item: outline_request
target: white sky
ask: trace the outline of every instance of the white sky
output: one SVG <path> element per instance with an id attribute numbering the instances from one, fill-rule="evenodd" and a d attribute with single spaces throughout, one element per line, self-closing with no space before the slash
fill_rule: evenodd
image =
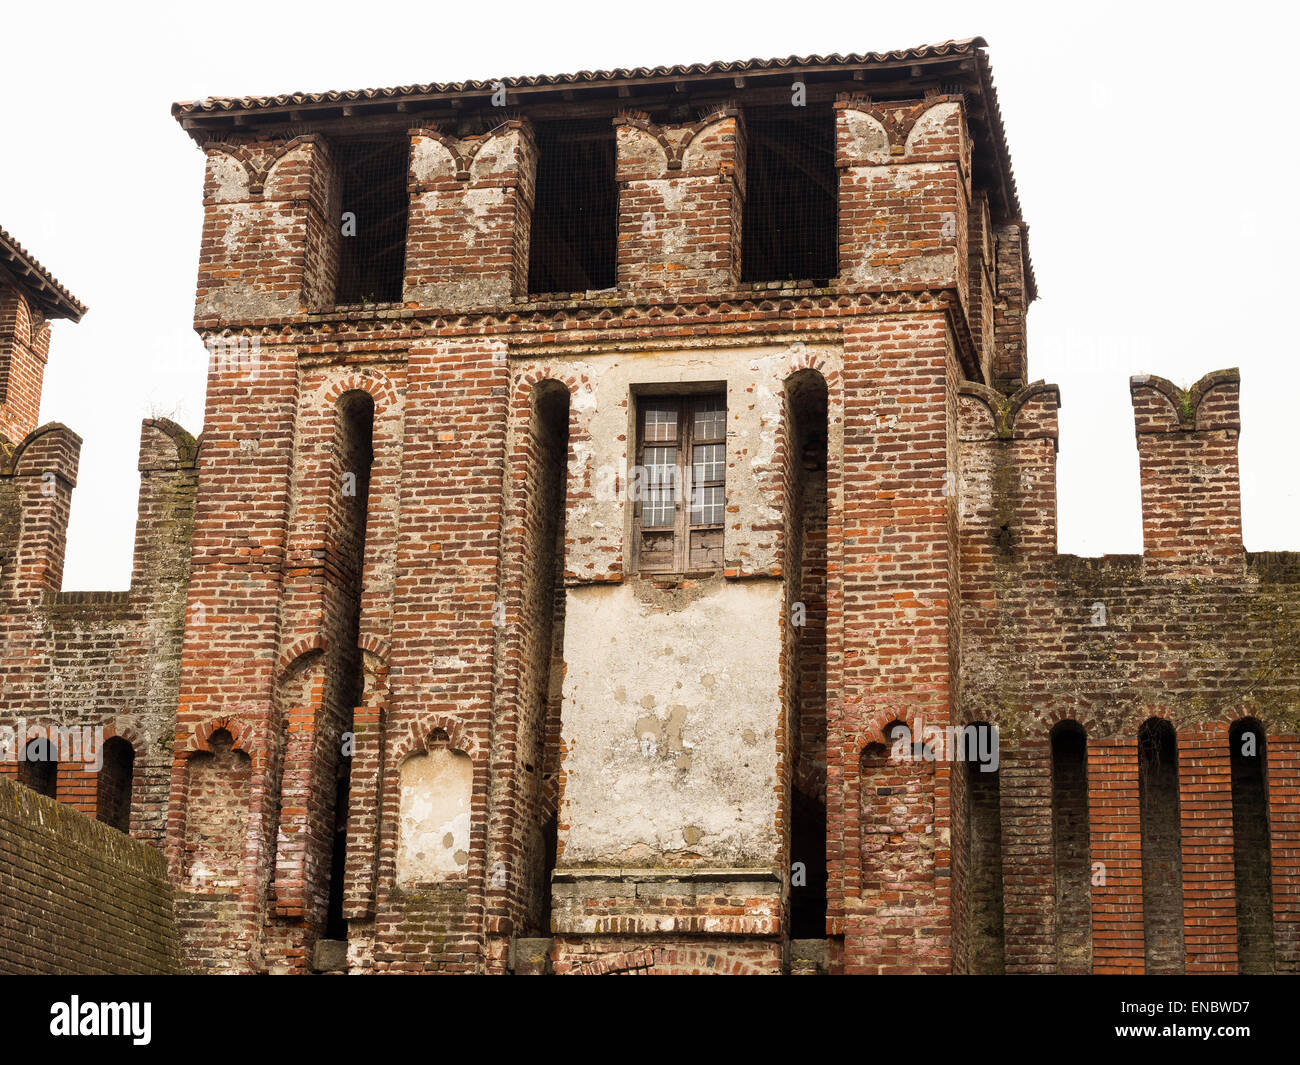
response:
<path id="1" fill-rule="evenodd" d="M 197 433 L 203 413 L 205 353 L 190 328 L 201 223 L 202 154 L 168 114 L 172 101 L 215 95 L 267 94 L 797 54 L 876 51 L 978 35 L 988 40 L 1042 297 L 1030 312 L 1030 375 L 1061 385 L 1060 549 L 1081 555 L 1141 551 L 1138 474 L 1127 382 L 1131 373 L 1158 373 L 1186 387 L 1209 370 L 1238 365 L 1242 372 L 1244 534 L 1248 550 L 1300 549 L 1300 503 L 1296 467 L 1300 366 L 1288 321 L 1296 296 L 1298 138 L 1293 127 L 1294 76 L 1286 54 L 1300 18 L 1284 5 L 1077 5 L 962 3 L 595 3 L 347 4 L 227 0 L 221 4 L 14 4 L 4 14 L 5 57 L 0 68 L 0 222 L 91 310 L 79 325 L 55 322 L 41 419 L 62 421 L 84 437 L 64 582 L 67 589 L 125 588 L 129 581 L 138 476 L 135 470 L 140 418 L 163 413 Z"/>

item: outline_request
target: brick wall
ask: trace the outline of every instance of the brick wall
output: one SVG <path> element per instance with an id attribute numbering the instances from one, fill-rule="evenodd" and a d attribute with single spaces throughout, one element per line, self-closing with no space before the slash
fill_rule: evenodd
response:
<path id="1" fill-rule="evenodd" d="M 1156 377 L 1135 378 L 1132 385 L 1143 491 L 1144 555 L 1087 559 L 1055 554 L 1055 390 L 1038 384 L 1004 398 L 969 385 L 962 388 L 963 716 L 1000 724 L 1004 773 L 1023 759 L 1039 759 L 1043 742 L 1066 724 L 1081 731 L 1083 767 L 1054 766 L 1053 831 L 1027 835 L 1018 861 L 1003 866 L 1006 897 L 1056 881 L 1016 922 L 1007 904 L 1006 957 L 1035 955 L 1037 943 L 1056 946 L 1037 955 L 1039 971 L 1147 972 L 1233 972 L 1244 966 L 1296 968 L 1296 895 L 1288 884 L 1293 834 L 1288 820 L 1298 782 L 1292 752 L 1300 713 L 1300 561 L 1294 553 L 1248 553 L 1241 550 L 1236 450 L 1237 374 L 1226 370 L 1208 375 L 1186 392 Z M 1248 724 L 1258 731 L 1258 752 L 1242 763 L 1229 738 Z M 1084 872 L 1082 794 L 1087 796 L 1088 876 Z M 1138 742 L 1151 727 L 1168 732 L 1160 747 Z M 1021 820 L 1010 820 L 1004 791 L 1004 834 Z"/>
<path id="2" fill-rule="evenodd" d="M 179 970 L 172 896 L 161 852 L 9 780 L 0 777 L 0 974 L 171 974 Z"/>
<path id="3" fill-rule="evenodd" d="M 131 588 L 123 592 L 60 591 L 67 525 L 80 447 L 79 437 L 55 423 L 34 431 L 0 466 L 0 523 L 12 529 L 11 548 L 0 567 L 0 675 L 3 679 L 0 725 L 13 729 L 57 726 L 99 730 L 97 743 L 117 737 L 133 749 L 128 825 L 131 834 L 161 847 L 165 836 L 179 666 L 196 483 L 197 441 L 169 420 L 152 418 L 142 424 L 139 462 L 140 484 Z M 97 766 L 80 757 L 77 762 L 63 760 L 57 768 L 56 796 L 93 818 L 102 814 Z M 0 757 L 0 775 L 17 777 L 19 765 Z"/>

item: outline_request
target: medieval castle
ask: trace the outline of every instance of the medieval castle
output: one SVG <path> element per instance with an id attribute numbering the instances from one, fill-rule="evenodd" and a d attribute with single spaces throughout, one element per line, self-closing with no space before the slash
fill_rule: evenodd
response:
<path id="1" fill-rule="evenodd" d="M 37 425 L 50 322 L 85 310 L 26 250 L 0 232 L 0 729 L 11 737 L 0 761 L 0 916 L 66 905 L 115 933 L 97 946 L 11 941 L 7 971 L 742 973 L 1282 972 L 1300 970 L 1300 553 L 1246 553 L 1240 523 L 1238 373 L 1220 369 L 1185 391 L 1156 376 L 1131 379 L 1143 512 L 1144 554 L 1085 559 L 1056 553 L 1057 388 L 1029 377 L 1024 323 L 1036 281 L 984 42 L 977 39 L 898 51 L 180 103 L 173 115 L 208 158 L 194 323 L 212 353 L 202 437 L 161 419 L 142 425 L 138 530 L 129 592 L 63 592 L 60 571 L 81 439 L 63 424 Z"/>

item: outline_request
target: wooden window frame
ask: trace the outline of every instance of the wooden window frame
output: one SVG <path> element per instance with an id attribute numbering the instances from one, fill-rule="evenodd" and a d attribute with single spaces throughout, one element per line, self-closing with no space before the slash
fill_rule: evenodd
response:
<path id="1" fill-rule="evenodd" d="M 726 392 L 720 389 L 706 392 L 679 393 L 660 391 L 642 393 L 636 396 L 635 435 L 636 442 L 635 457 L 637 469 L 644 470 L 646 447 L 671 447 L 676 448 L 673 525 L 644 526 L 641 493 L 633 500 L 633 527 L 637 572 L 656 575 L 711 574 L 723 570 L 723 546 L 725 538 L 727 450 L 726 445 Z M 722 519 L 715 522 L 691 523 L 691 495 L 702 488 L 722 488 Z M 696 481 L 693 476 L 695 447 L 706 445 L 722 445 L 722 478 Z M 646 440 L 646 413 L 650 407 L 676 410 L 676 433 L 672 440 Z M 722 429 L 720 434 L 696 434 L 696 413 L 721 404 Z M 668 534 L 672 537 L 671 558 L 649 559 L 645 550 L 647 534 Z"/>

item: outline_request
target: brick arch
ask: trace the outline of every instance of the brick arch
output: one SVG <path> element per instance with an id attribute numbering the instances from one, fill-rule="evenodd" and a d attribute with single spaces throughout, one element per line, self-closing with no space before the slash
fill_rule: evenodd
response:
<path id="1" fill-rule="evenodd" d="M 103 728 L 103 741 L 106 742 L 110 739 L 115 738 L 122 739 L 130 745 L 135 753 L 139 754 L 143 749 L 143 743 L 135 728 L 131 726 L 123 726 L 119 728 L 112 724 L 105 724 Z"/>
<path id="2" fill-rule="evenodd" d="M 640 950 L 605 956 L 586 962 L 564 971 L 563 975 L 619 975 L 635 973 L 647 973 L 654 965 L 654 950 Z"/>
<path id="3" fill-rule="evenodd" d="M 561 372 L 543 364 L 524 371 L 516 378 L 513 401 L 514 405 L 524 404 L 530 409 L 536 386 L 548 381 L 553 381 L 563 386 L 569 391 L 571 399 L 581 390 L 589 384 L 587 378 Z"/>
<path id="4" fill-rule="evenodd" d="M 252 759 L 259 751 L 253 726 L 234 716 L 221 716 L 204 720 L 193 725 L 189 730 L 189 736 L 183 748 L 178 748 L 177 754 L 186 758 L 193 754 L 201 752 L 212 753 L 210 743 L 212 735 L 217 731 L 224 729 L 232 735 L 232 750 L 240 750 Z"/>
<path id="5" fill-rule="evenodd" d="M 531 144 L 533 140 L 532 125 L 526 119 L 516 118 L 507 118 L 488 132 L 471 138 L 465 138 L 461 143 L 464 147 L 464 161 L 467 172 L 467 178 L 476 179 L 474 171 L 478 157 L 489 143 L 513 133 L 518 133 Z"/>
<path id="6" fill-rule="evenodd" d="M 390 646 L 387 640 L 364 634 L 358 639 L 358 646 L 362 652 L 362 666 L 364 682 L 363 697 L 367 705 L 373 704 L 377 698 L 382 698 L 389 693 L 389 682 L 388 678 Z"/>
<path id="7" fill-rule="evenodd" d="M 872 744 L 879 744 L 889 748 L 893 742 L 886 732 L 887 726 L 896 722 L 906 725 L 911 730 L 914 740 L 918 732 L 917 719 L 906 710 L 899 707 L 886 707 L 870 712 L 862 718 L 862 725 L 852 736 L 853 765 L 859 763 L 866 747 Z"/>
<path id="8" fill-rule="evenodd" d="M 410 756 L 428 753 L 428 737 L 437 729 L 441 729 L 448 734 L 448 749 L 466 754 L 475 765 L 476 778 L 482 766 L 483 758 L 482 749 L 478 740 L 458 716 L 439 712 L 420 713 L 400 731 L 393 745 L 393 765 L 395 769 Z"/>
<path id="9" fill-rule="evenodd" d="M 823 354 L 811 349 L 802 340 L 790 345 L 791 356 L 783 380 L 783 384 L 788 384 L 792 378 L 805 371 L 812 371 L 820 376 L 829 393 L 840 386 L 840 370 L 829 364 L 830 360 Z"/>
<path id="10" fill-rule="evenodd" d="M 624 126 L 637 131 L 655 143 L 662 152 L 663 160 L 663 171 L 680 167 L 680 159 L 674 164 L 674 147 L 665 134 L 661 126 L 652 122 L 646 114 L 641 112 L 627 112 L 615 118 L 613 122 L 617 134 L 617 127 Z"/>
<path id="11" fill-rule="evenodd" d="M 0 469 L 0 475 L 18 475 L 20 465 L 28 450 L 38 443 L 46 435 L 54 433 L 62 434 L 71 446 L 78 448 L 82 439 L 64 424 L 57 422 L 50 422 L 35 429 L 19 442 L 9 457 L 7 468 Z"/>
<path id="12" fill-rule="evenodd" d="M 1097 720 L 1094 712 L 1089 706 L 1081 707 L 1059 708 L 1050 711 L 1043 721 L 1044 729 L 1041 735 L 1048 740 L 1058 725 L 1067 723 L 1076 725 L 1082 729 L 1089 740 L 1101 738 L 1099 734 L 1101 726 Z"/>
<path id="13" fill-rule="evenodd" d="M 288 674 L 302 665 L 305 659 L 316 654 L 325 652 L 328 647 L 327 643 L 318 633 L 297 639 L 277 656 L 276 667 L 277 678 L 283 680 Z"/>
<path id="14" fill-rule="evenodd" d="M 203 146 L 210 167 L 217 162 L 215 156 L 223 156 L 237 164 L 243 170 L 242 198 L 228 199 L 212 202 L 244 202 L 252 198 L 254 185 L 261 187 L 258 168 L 253 154 L 246 145 L 233 144 L 225 142 L 211 142 Z"/>
<path id="15" fill-rule="evenodd" d="M 962 108 L 962 101 L 960 97 L 948 96 L 937 96 L 924 100 L 918 113 L 912 117 L 903 141 L 903 151 L 905 155 L 911 155 L 918 150 L 925 151 L 924 142 L 929 134 L 940 132 L 944 123 L 950 120 L 953 114 L 960 116 Z"/>
<path id="16" fill-rule="evenodd" d="M 286 158 L 289 154 L 306 145 L 314 145 L 318 139 L 315 134 L 303 134 L 294 137 L 276 149 L 272 154 L 270 159 L 260 167 L 253 177 L 250 184 L 250 193 L 255 196 L 260 196 L 264 195 L 266 185 L 270 182 L 273 172 L 282 160 Z"/>
<path id="17" fill-rule="evenodd" d="M 468 181 L 470 174 L 468 161 L 460 149 L 460 142 L 431 127 L 416 127 L 406 131 L 413 142 L 416 137 L 426 138 L 440 145 L 448 154 L 452 161 L 454 178 L 458 181 Z M 414 182 L 414 191 L 418 191 L 427 182 L 422 180 Z"/>
<path id="18" fill-rule="evenodd" d="M 176 450 L 180 467 L 185 468 L 193 468 L 197 463 L 198 440 L 177 423 L 169 419 L 158 417 L 144 420 L 143 424 L 155 429 L 170 439 Z"/>
<path id="19" fill-rule="evenodd" d="M 685 127 L 686 133 L 675 149 L 676 164 L 670 156 L 669 169 L 688 169 L 687 158 L 691 148 L 698 143 L 704 145 L 706 131 L 712 127 L 730 120 L 739 121 L 739 110 L 732 108 L 720 107 L 699 121 Z"/>
<path id="20" fill-rule="evenodd" d="M 325 393 L 325 402 L 331 406 L 337 403 L 348 391 L 363 391 L 370 395 L 375 404 L 375 418 L 399 408 L 400 402 L 397 391 L 391 380 L 384 374 L 378 371 L 353 372 L 333 382 Z"/>
<path id="21" fill-rule="evenodd" d="M 890 137 L 888 131 L 880 120 L 871 110 L 869 103 L 861 99 L 850 97 L 836 103 L 835 110 L 843 115 L 844 131 L 848 138 L 842 141 L 842 146 L 846 151 L 850 165 L 857 165 L 888 162 L 890 154 Z"/>

